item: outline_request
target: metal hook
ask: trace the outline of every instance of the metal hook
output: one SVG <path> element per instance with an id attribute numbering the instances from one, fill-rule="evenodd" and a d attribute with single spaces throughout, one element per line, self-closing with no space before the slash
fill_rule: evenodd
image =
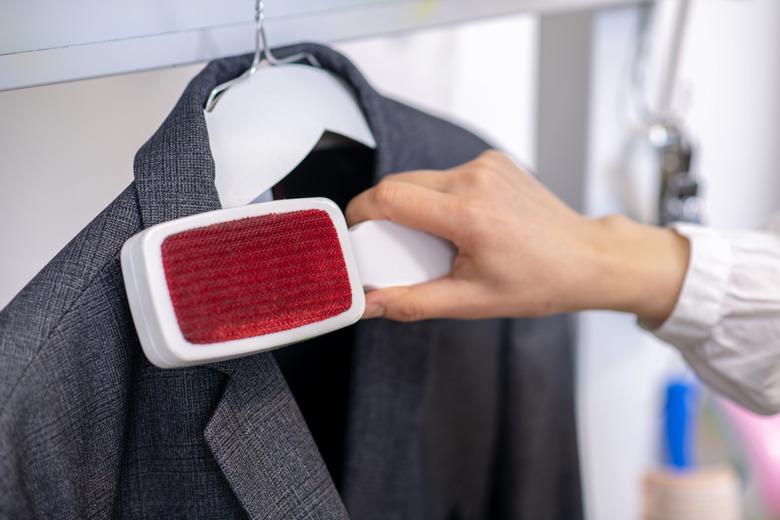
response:
<path id="1" fill-rule="evenodd" d="M 274 56 L 269 45 L 264 23 L 265 16 L 263 0 L 255 0 L 255 13 L 254 17 L 255 27 L 255 48 L 251 67 L 238 77 L 216 86 L 211 92 L 205 106 L 206 112 L 211 112 L 223 93 L 234 85 L 247 79 L 253 75 L 264 61 L 273 66 L 293 63 L 305 60 L 312 66 L 320 67 L 319 61 L 310 53 L 299 53 L 283 58 L 278 58 Z"/>

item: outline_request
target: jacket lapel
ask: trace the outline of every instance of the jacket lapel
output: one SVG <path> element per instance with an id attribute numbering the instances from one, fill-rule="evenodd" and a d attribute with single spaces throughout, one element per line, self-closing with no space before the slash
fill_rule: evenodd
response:
<path id="1" fill-rule="evenodd" d="M 213 455 L 250 518 L 347 518 L 346 510 L 294 400 L 271 354 L 263 354 L 244 358 L 221 367 L 231 374 L 222 397 L 204 432 L 205 439 Z"/>

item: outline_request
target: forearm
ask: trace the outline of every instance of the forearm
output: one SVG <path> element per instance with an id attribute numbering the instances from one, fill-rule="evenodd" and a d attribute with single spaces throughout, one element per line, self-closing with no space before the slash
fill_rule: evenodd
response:
<path id="1" fill-rule="evenodd" d="M 688 241 L 671 230 L 642 225 L 619 216 L 591 219 L 572 211 L 532 176 L 525 173 L 505 156 L 492 152 L 446 172 L 407 172 L 390 176 L 377 186 L 355 197 L 347 209 L 347 216 L 352 224 L 365 220 L 385 218 L 441 236 L 453 242 L 458 251 L 450 275 L 433 283 L 373 292 L 367 295 L 367 317 L 381 316 L 407 321 L 436 317 L 463 318 L 467 319 L 501 316 L 536 316 L 590 309 L 607 309 L 635 313 L 646 323 L 660 323 L 672 310 L 683 282 L 688 261 Z"/>
<path id="2" fill-rule="evenodd" d="M 670 229 L 644 225 L 619 216 L 611 216 L 591 221 L 592 235 L 591 272 L 588 276 L 587 286 L 581 293 L 588 296 L 588 301 L 581 302 L 581 309 L 605 309 L 635 313 L 644 324 L 657 325 L 663 322 L 673 310 L 683 285 L 690 255 L 689 240 Z"/>
<path id="3" fill-rule="evenodd" d="M 771 233 L 757 232 L 726 233 L 698 226 L 683 226 L 681 232 L 642 225 L 621 217 L 609 217 L 592 221 L 594 251 L 590 280 L 583 293 L 593 295 L 580 308 L 602 308 L 635 313 L 641 323 L 665 341 L 678 348 L 690 365 L 708 385 L 749 409 L 761 413 L 776 413 L 780 408 L 780 386 L 777 382 L 780 357 L 780 238 Z"/>

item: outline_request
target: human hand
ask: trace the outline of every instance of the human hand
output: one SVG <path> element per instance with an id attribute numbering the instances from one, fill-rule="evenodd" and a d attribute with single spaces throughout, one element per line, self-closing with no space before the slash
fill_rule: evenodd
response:
<path id="1" fill-rule="evenodd" d="M 472 318 L 538 316 L 584 309 L 609 309 L 633 312 L 646 322 L 659 323 L 671 312 L 683 282 L 688 261 L 688 241 L 673 231 L 646 226 L 615 216 L 598 219 L 590 219 L 573 211 L 504 154 L 489 150 L 474 160 L 447 171 L 415 171 L 389 175 L 377 185 L 355 197 L 347 207 L 346 216 L 351 225 L 367 220 L 386 219 L 440 236 L 452 242 L 458 250 L 450 274 L 446 277 L 419 285 L 383 289 L 367 292 L 365 317 L 383 317 L 404 322 L 441 317 L 468 319 Z"/>

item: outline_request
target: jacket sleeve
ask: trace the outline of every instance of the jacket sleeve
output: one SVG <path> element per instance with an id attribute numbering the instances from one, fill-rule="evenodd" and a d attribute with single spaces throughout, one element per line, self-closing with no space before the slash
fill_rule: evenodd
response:
<path id="1" fill-rule="evenodd" d="M 673 312 L 659 328 L 653 331 L 656 336 L 678 348 L 686 360 L 705 383 L 737 403 L 757 413 L 768 414 L 780 412 L 780 234 L 770 231 L 724 232 L 696 225 L 678 224 L 674 228 L 691 241 L 691 257 L 683 288 Z"/>

